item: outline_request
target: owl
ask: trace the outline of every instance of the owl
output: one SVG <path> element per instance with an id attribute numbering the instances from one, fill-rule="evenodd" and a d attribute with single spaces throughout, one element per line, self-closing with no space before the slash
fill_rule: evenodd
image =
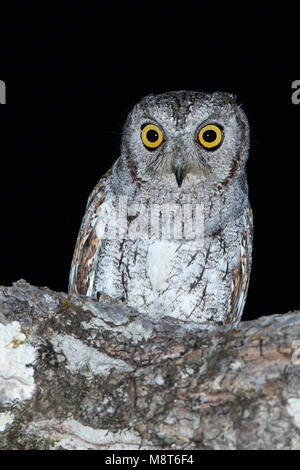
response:
<path id="1" fill-rule="evenodd" d="M 169 316 L 186 321 L 220 324 L 237 323 L 242 315 L 248 288 L 252 257 L 253 219 L 248 197 L 246 170 L 249 146 L 249 125 L 245 114 L 232 94 L 221 92 L 208 93 L 191 91 L 173 91 L 144 97 L 129 114 L 123 129 L 120 156 L 95 187 L 89 198 L 74 252 L 69 279 L 69 292 L 82 294 L 100 299 L 121 302 L 154 319 Z"/>

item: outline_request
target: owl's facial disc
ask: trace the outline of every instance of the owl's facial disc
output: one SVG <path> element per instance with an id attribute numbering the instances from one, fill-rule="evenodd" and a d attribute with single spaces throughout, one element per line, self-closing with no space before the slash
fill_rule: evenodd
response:
<path id="1" fill-rule="evenodd" d="M 160 175 L 173 173 L 178 186 L 180 189 L 186 176 L 190 173 L 201 175 L 208 171 L 207 165 L 208 165 L 205 155 L 206 152 L 210 153 L 215 151 L 222 145 L 224 138 L 224 130 L 223 126 L 216 122 L 207 120 L 198 126 L 193 137 L 189 128 L 186 134 L 185 128 L 178 134 L 177 130 L 168 129 L 168 136 L 159 123 L 149 120 L 140 124 L 140 138 L 145 150 L 150 153 L 149 160 L 146 171 L 149 173 L 162 174 Z"/>

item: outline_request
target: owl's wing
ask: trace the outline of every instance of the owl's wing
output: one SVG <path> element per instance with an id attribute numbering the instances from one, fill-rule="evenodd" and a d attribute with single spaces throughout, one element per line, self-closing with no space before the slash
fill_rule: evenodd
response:
<path id="1" fill-rule="evenodd" d="M 253 231 L 253 213 L 249 204 L 246 214 L 246 220 L 245 229 L 242 237 L 240 254 L 237 266 L 234 270 L 233 273 L 230 298 L 227 313 L 223 324 L 233 323 L 239 321 L 242 315 L 247 295 L 250 276 L 252 255 Z"/>
<path id="2" fill-rule="evenodd" d="M 112 170 L 110 169 L 100 180 L 93 190 L 88 200 L 86 209 L 77 240 L 71 265 L 69 280 L 69 293 L 77 293 L 85 295 L 92 295 L 93 286 L 98 252 L 104 239 L 99 239 L 96 233 L 96 226 L 99 210 L 105 199 L 105 190 L 108 178 L 110 177 Z"/>

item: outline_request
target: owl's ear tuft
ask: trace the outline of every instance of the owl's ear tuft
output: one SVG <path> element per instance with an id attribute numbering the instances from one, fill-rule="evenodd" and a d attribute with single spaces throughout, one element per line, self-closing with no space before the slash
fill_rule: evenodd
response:
<path id="1" fill-rule="evenodd" d="M 237 100 L 237 96 L 235 94 L 226 92 L 224 93 L 225 97 L 225 101 L 230 102 L 232 104 L 236 104 Z"/>
<path id="2" fill-rule="evenodd" d="M 225 103 L 227 103 L 236 104 L 237 100 L 237 96 L 235 94 L 227 92 L 220 92 L 218 91 L 213 93 L 213 97 L 222 101 Z"/>
<path id="3" fill-rule="evenodd" d="M 229 97 L 232 103 L 236 104 L 237 102 L 237 95 L 230 93 L 228 93 L 228 97 Z"/>

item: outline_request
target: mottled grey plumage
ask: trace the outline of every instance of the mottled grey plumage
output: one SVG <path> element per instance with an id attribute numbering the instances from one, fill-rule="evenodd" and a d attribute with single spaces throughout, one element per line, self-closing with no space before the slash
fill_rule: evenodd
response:
<path id="1" fill-rule="evenodd" d="M 249 139 L 249 129 L 246 116 L 231 94 L 217 92 L 212 94 L 186 91 L 177 91 L 144 97 L 129 114 L 124 127 L 120 156 L 111 169 L 99 182 L 90 197 L 77 241 L 70 274 L 69 291 L 121 301 L 152 316 L 170 315 L 185 320 L 221 322 L 225 323 L 238 321 L 242 313 L 247 292 L 251 265 L 252 243 L 252 214 L 248 199 L 248 191 L 245 166 L 248 157 Z M 141 204 L 147 208 L 168 203 L 177 204 L 182 207 L 187 204 L 202 205 L 204 212 L 204 243 L 191 248 L 187 240 L 143 238 L 133 239 L 125 235 L 123 239 L 105 239 L 104 227 L 112 218 L 109 207 L 118 208 L 120 197 L 127 198 L 128 204 Z M 206 142 L 201 141 L 199 131 L 211 125 L 216 126 L 221 140 L 215 148 L 206 148 L 214 134 L 205 133 Z M 163 139 L 157 148 L 146 147 L 142 134 L 145 125 L 152 125 L 158 131 L 147 132 L 147 144 L 161 134 Z M 148 227 L 149 221 L 146 215 L 140 214 L 138 221 Z M 135 222 L 133 215 L 128 217 L 128 226 Z"/>

